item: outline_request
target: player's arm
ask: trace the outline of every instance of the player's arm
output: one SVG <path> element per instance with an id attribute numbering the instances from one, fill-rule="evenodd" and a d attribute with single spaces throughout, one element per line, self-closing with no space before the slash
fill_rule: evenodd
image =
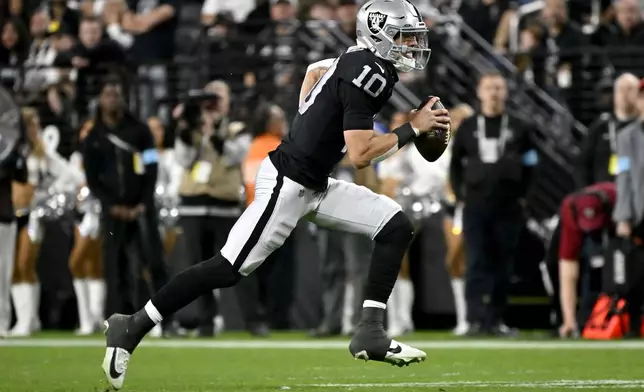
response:
<path id="1" fill-rule="evenodd" d="M 562 311 L 562 325 L 559 332 L 562 337 L 566 337 L 577 331 L 576 313 L 577 303 L 577 289 L 579 277 L 579 264 L 578 259 L 583 243 L 583 235 L 577 227 L 571 213 L 571 198 L 566 198 L 562 203 L 560 211 L 559 275 L 560 303 Z"/>
<path id="2" fill-rule="evenodd" d="M 438 99 L 434 98 L 424 107 L 420 110 L 411 114 L 412 120 L 384 135 L 380 135 L 373 130 L 373 119 L 374 113 L 370 106 L 365 93 L 347 82 L 340 81 L 340 92 L 344 105 L 344 136 L 348 155 L 353 164 L 359 169 L 385 160 L 420 134 L 427 132 L 433 128 L 449 129 L 449 119 L 447 110 L 443 109 L 434 110 L 430 109 Z"/>
<path id="3" fill-rule="evenodd" d="M 577 298 L 577 288 L 579 277 L 579 262 L 576 260 L 561 259 L 559 263 L 560 285 L 560 300 L 562 311 L 562 320 L 563 324 L 561 334 L 566 335 L 576 330 L 577 326 L 576 318 Z"/>

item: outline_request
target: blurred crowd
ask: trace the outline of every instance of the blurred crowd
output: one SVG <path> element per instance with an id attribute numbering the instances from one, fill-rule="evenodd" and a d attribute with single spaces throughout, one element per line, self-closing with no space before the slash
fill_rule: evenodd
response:
<path id="1" fill-rule="evenodd" d="M 189 1 L 167 0 L 8 0 L 1 8 L 0 83 L 19 103 L 24 143 L 19 152 L 0 168 L 0 239 L 3 249 L 16 250 L 0 255 L 0 335 L 27 336 L 39 330 L 40 286 L 36 265 L 47 226 L 64 216 L 74 220 L 74 239 L 69 261 L 77 307 L 79 335 L 98 331 L 106 314 L 138 310 L 173 271 L 167 260 L 181 258 L 183 268 L 215 255 L 225 241 L 231 226 L 252 197 L 258 164 L 278 144 L 298 106 L 298 94 L 309 64 L 338 55 L 355 40 L 355 22 L 359 0 L 221 0 Z M 636 258 L 643 207 L 622 195 L 644 183 L 629 177 L 601 205 L 604 218 L 584 227 L 569 222 L 600 212 L 582 206 L 570 217 L 572 198 L 598 183 L 610 183 L 637 165 L 622 131 L 639 125 L 640 79 L 644 74 L 642 7 L 636 0 L 601 1 L 547 0 L 542 2 L 495 0 L 429 1 L 415 1 L 432 29 L 429 41 L 437 44 L 428 70 L 401 75 L 401 82 L 417 97 L 435 93 L 432 82 L 440 79 L 446 40 L 459 38 L 459 30 L 440 25 L 447 15 L 463 21 L 491 45 L 489 56 L 507 56 L 517 67 L 517 77 L 537 85 L 565 104 L 576 118 L 590 127 L 577 171 L 579 192 L 564 200 L 557 228 L 545 247 L 551 248 L 550 278 L 556 286 L 551 292 L 563 336 L 577 333 L 591 312 L 577 316 L 576 282 L 585 269 L 559 268 L 559 260 L 590 260 L 607 247 L 600 232 L 636 244 L 624 252 Z M 532 137 L 535 125 L 514 116 L 506 106 L 511 97 L 506 79 L 499 73 L 489 72 L 476 81 L 469 105 L 450 101 L 454 138 L 449 150 L 437 163 L 427 164 L 412 145 L 374 168 L 358 170 L 342 163 L 333 175 L 363 185 L 396 199 L 419 227 L 437 216 L 443 227 L 446 265 L 451 282 L 457 334 L 515 336 L 517 332 L 504 323 L 520 232 L 525 225 L 526 199 L 542 154 Z M 318 245 L 322 301 L 320 320 L 310 334 L 320 337 L 352 333 L 372 245 L 364 239 L 306 226 Z M 291 329 L 297 265 L 295 239 L 291 238 L 256 275 L 234 288 L 246 327 L 253 335 L 266 336 L 271 329 Z M 224 327 L 218 291 L 197 300 L 191 316 L 168 320 L 153 333 L 175 335 L 191 329 L 199 336 L 215 336 Z M 388 332 L 395 336 L 413 331 L 413 299 L 419 292 L 408 255 L 388 305 Z M 384 133 L 407 120 L 405 109 L 393 105 L 374 121 L 374 130 Z M 602 99 L 607 86 L 614 103 L 613 111 L 596 118 L 598 107 L 611 108 Z M 592 309 L 594 284 L 581 293 Z M 613 205 L 620 200 L 630 207 L 619 207 L 612 224 Z"/>

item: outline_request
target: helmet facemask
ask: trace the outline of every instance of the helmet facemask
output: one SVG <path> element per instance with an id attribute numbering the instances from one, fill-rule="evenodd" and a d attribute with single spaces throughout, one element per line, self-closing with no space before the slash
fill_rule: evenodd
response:
<path id="1" fill-rule="evenodd" d="M 396 69 L 401 72 L 409 72 L 413 70 L 423 70 L 426 66 L 429 60 L 431 53 L 428 43 L 428 33 L 426 28 L 401 28 L 394 26 L 386 26 L 386 35 L 391 38 L 392 45 L 387 57 L 393 64 Z"/>

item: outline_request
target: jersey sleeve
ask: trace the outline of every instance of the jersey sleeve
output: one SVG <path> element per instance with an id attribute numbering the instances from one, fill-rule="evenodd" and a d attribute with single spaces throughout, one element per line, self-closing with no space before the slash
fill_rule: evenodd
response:
<path id="1" fill-rule="evenodd" d="M 374 116 L 377 112 L 373 108 L 368 98 L 364 92 L 344 80 L 340 80 L 339 85 L 339 96 L 344 109 L 343 124 L 344 130 L 368 130 L 373 129 L 373 120 Z"/>
<path id="2" fill-rule="evenodd" d="M 373 119 L 387 100 L 392 88 L 391 84 L 395 84 L 391 78 L 390 71 L 378 62 L 376 57 L 370 52 L 365 50 L 356 50 L 345 53 L 339 60 L 335 72 L 339 81 L 339 97 L 344 109 L 344 130 L 373 129 Z"/>

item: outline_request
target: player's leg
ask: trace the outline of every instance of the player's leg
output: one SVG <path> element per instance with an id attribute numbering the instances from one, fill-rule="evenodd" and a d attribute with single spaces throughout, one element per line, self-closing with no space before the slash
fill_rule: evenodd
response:
<path id="1" fill-rule="evenodd" d="M 74 226 L 74 246 L 69 258 L 69 269 L 73 279 L 73 286 L 76 297 L 79 325 L 79 329 L 75 332 L 79 335 L 91 335 L 94 331 L 94 327 L 89 308 L 89 292 L 87 283 L 86 270 L 87 251 L 90 245 L 91 238 L 82 235 L 79 229 L 79 225 Z"/>
<path id="2" fill-rule="evenodd" d="M 454 300 L 457 324 L 453 331 L 454 335 L 461 336 L 468 332 L 467 316 L 465 296 L 465 285 L 464 281 L 465 269 L 465 255 L 462 236 L 458 227 L 455 227 L 454 221 L 455 217 L 446 216 L 443 221 L 444 227 L 444 232 L 447 249 L 445 261 L 447 271 L 450 276 Z"/>
<path id="3" fill-rule="evenodd" d="M 368 275 L 361 319 L 349 348 L 355 358 L 388 362 L 400 366 L 424 360 L 426 354 L 419 350 L 394 341 L 386 335 L 384 321 L 386 306 L 400 270 L 402 259 L 413 236 L 413 225 L 402 211 L 400 206 L 392 200 L 384 196 L 376 194 L 365 187 L 342 181 L 331 179 L 327 190 L 310 219 L 323 226 L 333 229 L 365 235 L 374 240 L 375 244 Z"/>
<path id="4" fill-rule="evenodd" d="M 301 186 L 279 174 L 267 158 L 260 168 L 256 183 L 255 199 L 235 224 L 230 233 L 227 241 L 220 253 L 211 258 L 185 270 L 171 279 L 169 283 L 156 293 L 143 309 L 131 316 L 114 315 L 106 321 L 107 349 L 102 368 L 112 386 L 117 389 L 122 387 L 129 358 L 145 334 L 164 319 L 204 294 L 209 293 L 216 289 L 234 286 L 242 277 L 251 273 L 275 250 L 280 247 L 295 227 L 300 218 L 309 211 L 310 200 L 306 197 L 299 197 Z"/>

